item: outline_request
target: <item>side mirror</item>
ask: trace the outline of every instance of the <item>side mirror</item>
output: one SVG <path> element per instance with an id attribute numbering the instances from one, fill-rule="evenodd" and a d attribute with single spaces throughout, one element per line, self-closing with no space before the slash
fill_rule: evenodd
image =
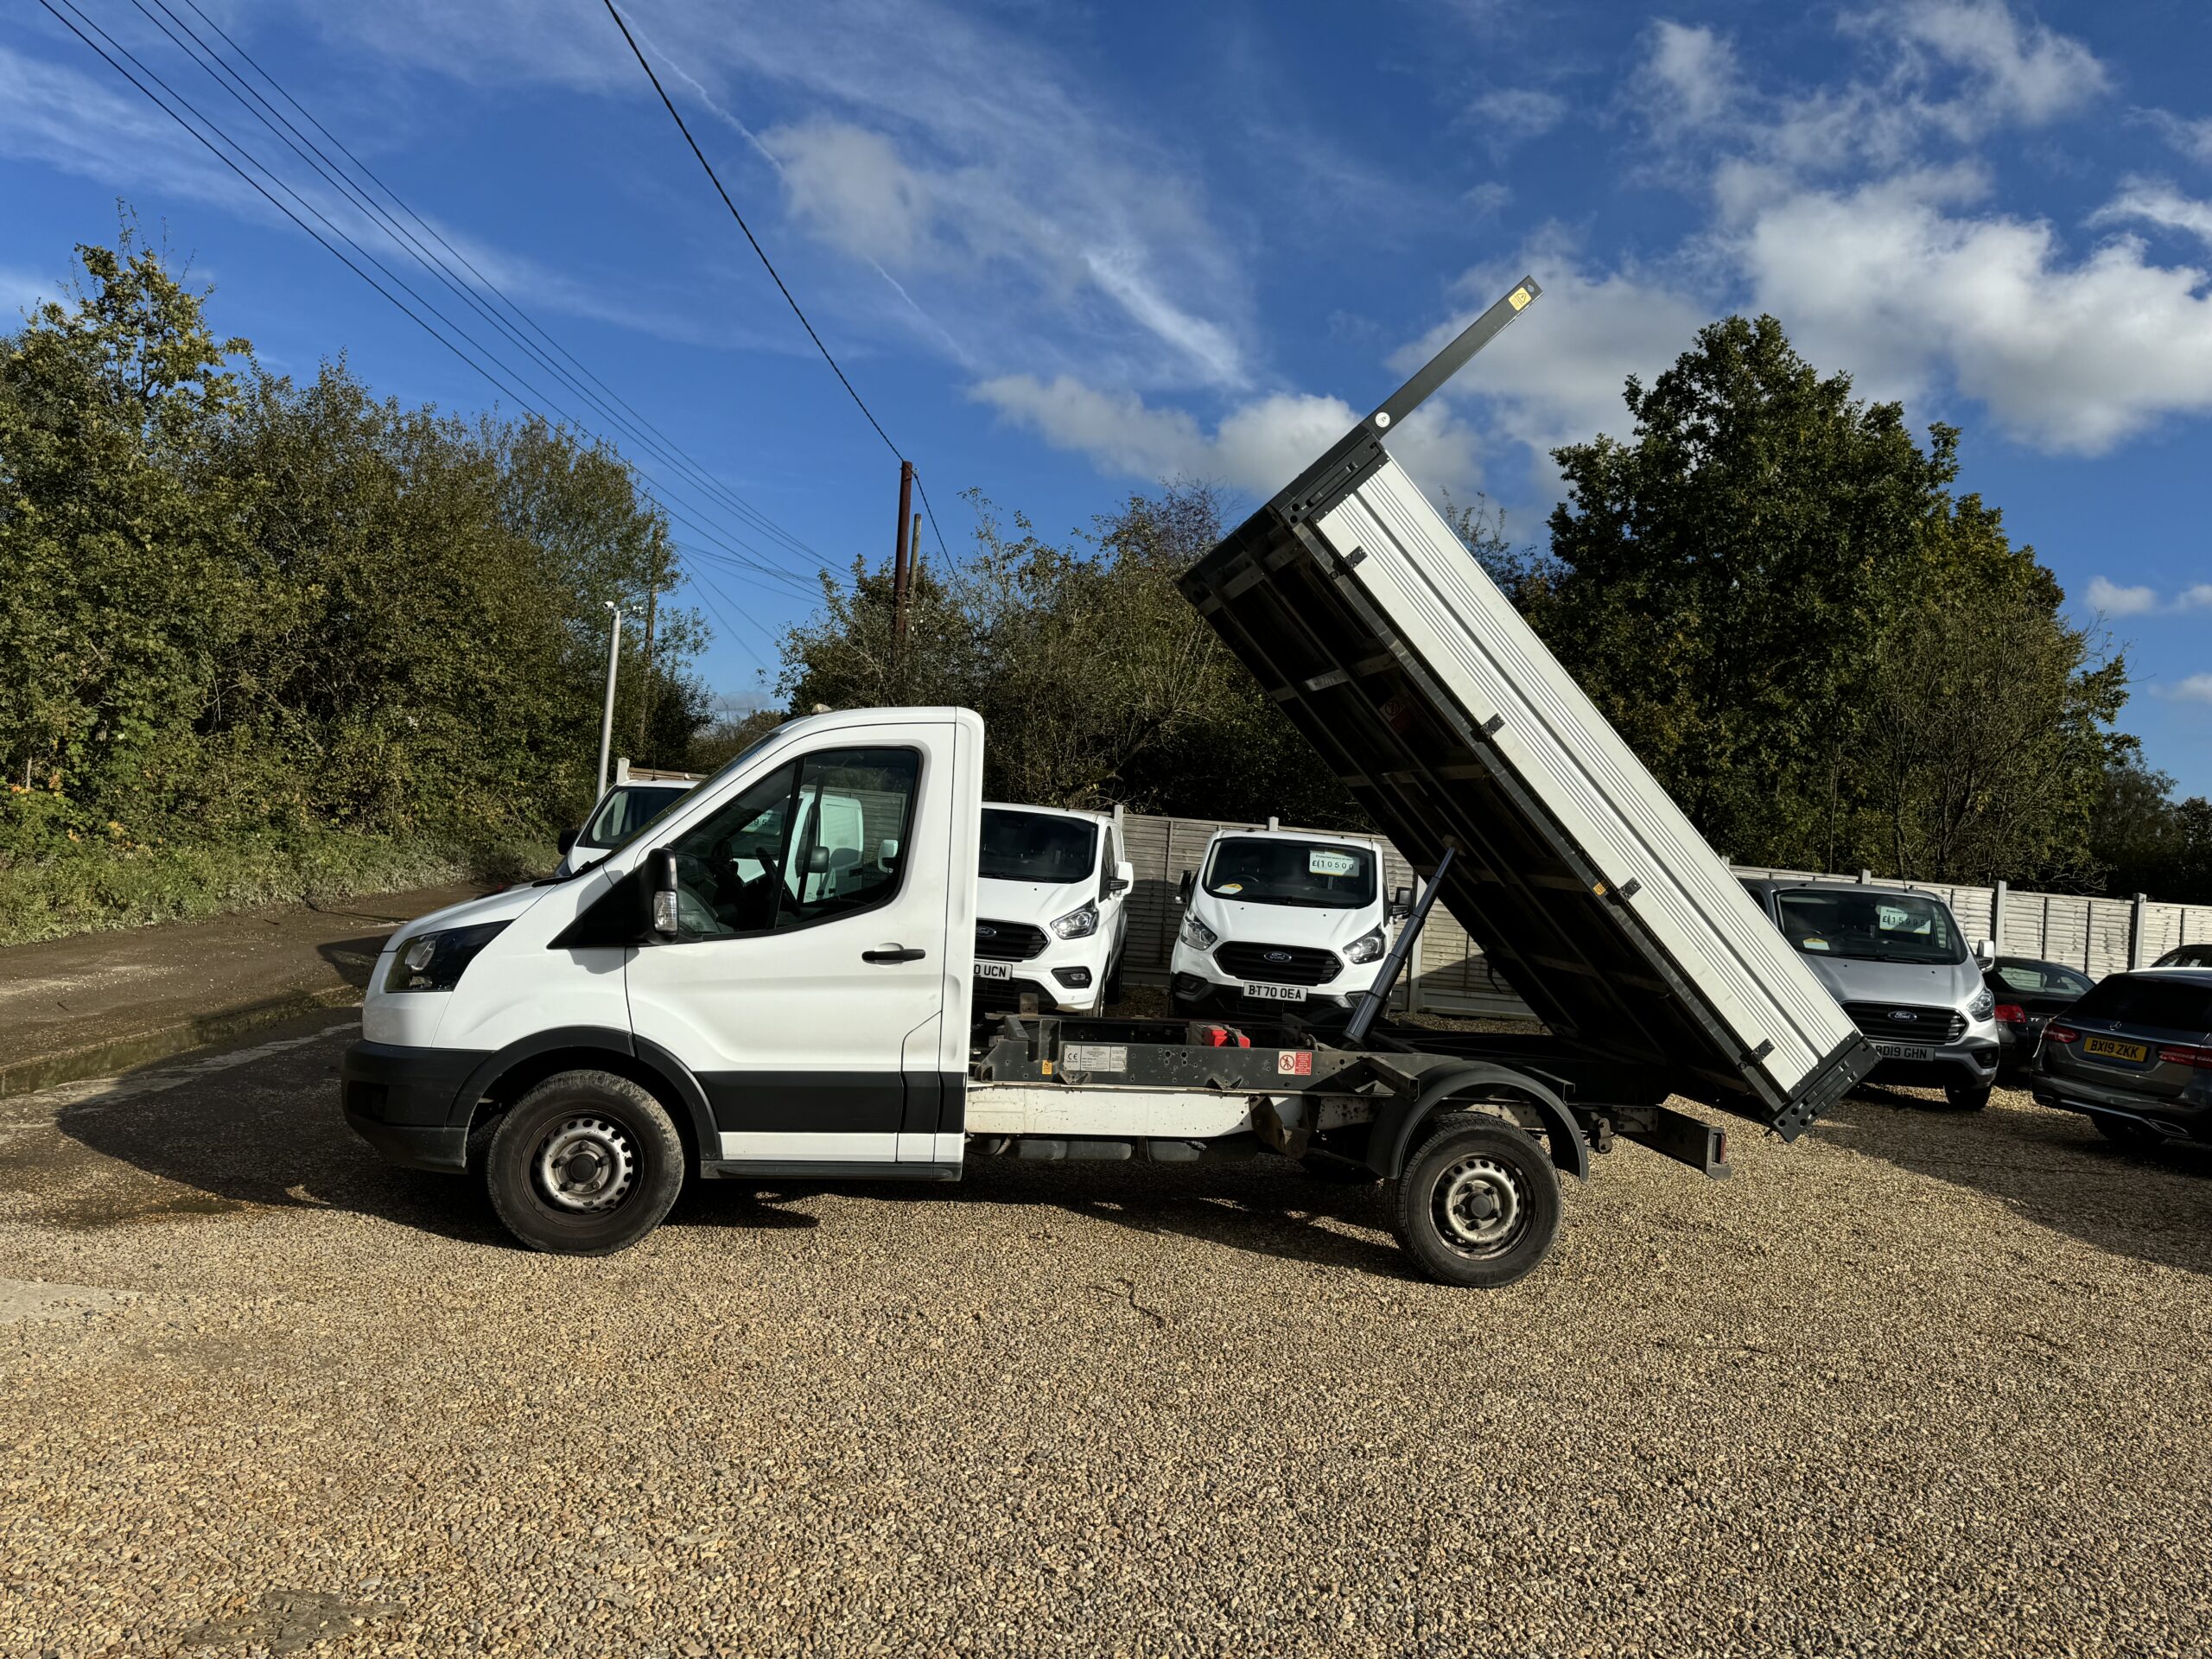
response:
<path id="1" fill-rule="evenodd" d="M 1997 948 L 1994 940 L 1984 939 L 1975 944 L 1974 955 L 1980 965 L 1985 969 L 1993 965 L 1997 957 Z"/>
<path id="2" fill-rule="evenodd" d="M 830 850 L 827 846 L 818 843 L 810 849 L 807 860 L 807 869 L 809 874 L 820 874 L 827 872 L 830 866 Z"/>
<path id="3" fill-rule="evenodd" d="M 1116 862 L 1109 884 L 1109 891 L 1117 893 L 1128 891 L 1134 884 L 1134 867 L 1128 861 Z"/>
<path id="4" fill-rule="evenodd" d="M 1394 890 L 1389 908 L 1393 920 L 1402 920 L 1410 917 L 1414 905 L 1414 892 L 1410 887 L 1401 887 Z"/>
<path id="5" fill-rule="evenodd" d="M 1179 881 L 1178 891 L 1179 902 L 1185 906 L 1190 903 L 1195 889 L 1195 871 L 1186 870 L 1182 874 Z"/>
<path id="6" fill-rule="evenodd" d="M 675 938 L 680 932 L 677 900 L 678 888 L 676 857 L 671 849 L 657 849 L 650 856 L 652 887 L 652 932 L 664 938 Z"/>
<path id="7" fill-rule="evenodd" d="M 564 857 L 575 846 L 581 837 L 581 829 L 571 828 L 561 830 L 556 836 L 556 849 Z"/>

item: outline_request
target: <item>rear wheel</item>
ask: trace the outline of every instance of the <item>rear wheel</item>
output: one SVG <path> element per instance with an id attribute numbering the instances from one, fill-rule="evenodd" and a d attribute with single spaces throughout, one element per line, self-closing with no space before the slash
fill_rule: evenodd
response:
<path id="1" fill-rule="evenodd" d="M 1970 1111 L 1982 1109 L 1988 1103 L 1992 1092 L 1991 1085 L 1947 1084 L 1945 1089 L 1946 1096 L 1950 1105 L 1956 1109 Z"/>
<path id="2" fill-rule="evenodd" d="M 499 1122 L 485 1159 L 487 1194 L 500 1220 L 518 1240 L 534 1249 L 556 1254 L 601 1255 L 626 1249 L 659 1224 L 682 1188 L 686 1161 L 682 1141 L 666 1110 L 649 1091 L 628 1078 L 601 1071 L 560 1073 L 531 1089 Z"/>
<path id="3" fill-rule="evenodd" d="M 1466 1287 L 1497 1288 L 1514 1283 L 1535 1269 L 1547 1255 L 1558 1231 L 1562 1205 L 1556 1172 L 1541 1146 L 1518 1128 L 1478 1113 L 1444 1114 L 1411 1156 L 1395 1187 L 1393 1227 L 1401 1243 L 1429 1276 L 1443 1283 Z"/>

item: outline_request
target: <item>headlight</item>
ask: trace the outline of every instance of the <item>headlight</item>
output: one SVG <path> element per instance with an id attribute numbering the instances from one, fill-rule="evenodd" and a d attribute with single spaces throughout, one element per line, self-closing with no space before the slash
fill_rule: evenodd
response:
<path id="1" fill-rule="evenodd" d="M 1088 937 L 1096 932 L 1099 921 L 1099 911 L 1094 900 L 1049 924 L 1049 931 L 1058 938 L 1065 940 Z"/>
<path id="2" fill-rule="evenodd" d="M 452 990 L 473 958 L 509 924 L 504 920 L 460 928 L 419 933 L 402 943 L 385 985 L 386 992 Z"/>
<path id="3" fill-rule="evenodd" d="M 1373 961 L 1383 954 L 1385 947 L 1383 930 L 1378 926 L 1353 941 L 1344 949 L 1344 960 L 1351 963 L 1363 963 Z"/>
<path id="4" fill-rule="evenodd" d="M 1217 942 L 1218 936 L 1192 913 L 1186 912 L 1181 924 L 1180 937 L 1185 943 L 1201 951 L 1210 950 Z"/>
<path id="5" fill-rule="evenodd" d="M 1973 1020 L 1978 1021 L 1990 1018 L 1996 1006 L 1993 993 L 1985 987 L 1967 1005 L 1967 1014 Z"/>

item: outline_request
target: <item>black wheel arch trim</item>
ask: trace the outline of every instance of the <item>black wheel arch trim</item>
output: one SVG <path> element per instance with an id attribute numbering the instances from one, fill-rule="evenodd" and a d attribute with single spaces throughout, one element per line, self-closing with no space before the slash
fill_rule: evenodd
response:
<path id="1" fill-rule="evenodd" d="M 1367 1166 L 1388 1179 L 1401 1177 L 1424 1124 L 1459 1097 L 1480 1090 L 1509 1092 L 1537 1113 L 1543 1123 L 1549 1157 L 1555 1166 L 1586 1181 L 1589 1171 L 1589 1145 L 1574 1116 L 1553 1090 L 1529 1074 L 1497 1065 L 1479 1063 L 1433 1075 L 1415 1098 L 1394 1100 L 1378 1110 L 1368 1140 Z"/>
<path id="2" fill-rule="evenodd" d="M 461 1126 L 470 1124 L 481 1101 L 495 1091 L 499 1083 L 518 1066 L 549 1053 L 565 1051 L 604 1052 L 639 1065 L 663 1081 L 675 1097 L 664 1103 L 681 1109 L 689 1119 L 699 1159 L 711 1159 L 719 1149 L 719 1137 L 704 1091 L 688 1067 L 673 1052 L 619 1027 L 575 1027 L 550 1028 L 532 1033 L 487 1056 L 463 1084 L 454 1100 L 452 1122 Z"/>

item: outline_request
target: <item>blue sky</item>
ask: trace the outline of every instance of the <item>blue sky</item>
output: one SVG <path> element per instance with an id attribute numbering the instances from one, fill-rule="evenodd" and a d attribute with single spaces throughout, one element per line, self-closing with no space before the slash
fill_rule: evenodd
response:
<path id="1" fill-rule="evenodd" d="M 1663 368 L 1702 322 L 1732 310 L 1773 310 L 1815 364 L 1965 430 L 1965 473 L 2128 655 L 2137 689 L 2123 723 L 2187 790 L 2212 792 L 2212 550 L 2201 481 L 2212 426 L 2212 10 L 2191 0 L 2028 7 L 1987 0 L 1830 5 L 1397 0 L 1342 5 L 934 4 L 926 0 L 748 6 L 638 0 L 627 14 L 733 194 L 883 423 L 920 467 L 946 538 L 966 540 L 970 486 L 1056 534 L 1164 475 L 1204 476 L 1244 499 L 1272 489 L 1525 269 L 1546 297 L 1401 437 L 1399 454 L 1432 486 L 1490 493 L 1519 537 L 1536 539 L 1556 491 L 1548 447 L 1622 426 L 1621 380 Z M 770 634 L 808 608 L 803 584 L 733 564 L 728 547 L 791 573 L 889 548 L 896 464 L 823 365 L 698 171 L 596 0 L 391 0 L 359 6 L 198 3 L 452 244 L 719 482 L 789 535 L 781 541 L 626 443 L 703 536 L 678 523 L 716 639 L 705 666 L 721 691 L 757 692 Z M 291 372 L 340 350 L 379 391 L 452 408 L 514 407 L 262 201 L 28 0 L 0 15 L 0 307 L 53 290 L 75 241 L 112 239 L 118 195 L 215 285 L 215 321 Z M 375 236 L 127 0 L 74 3 L 365 241 Z"/>

